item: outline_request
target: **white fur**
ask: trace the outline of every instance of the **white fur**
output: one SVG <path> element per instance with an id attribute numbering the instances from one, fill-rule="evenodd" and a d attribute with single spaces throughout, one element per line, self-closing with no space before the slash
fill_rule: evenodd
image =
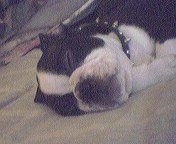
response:
<path id="1" fill-rule="evenodd" d="M 105 55 L 106 55 L 110 54 L 107 52 L 110 51 L 113 56 L 113 58 L 111 55 L 108 57 L 105 58 L 109 58 L 113 61 L 115 61 L 115 65 L 117 78 L 118 77 L 122 77 L 123 74 L 123 79 L 119 78 L 118 78 L 121 82 L 122 85 L 124 85 L 124 89 L 122 90 L 123 96 L 121 100 L 121 101 L 126 100 L 128 96 L 131 91 L 132 87 L 132 77 L 131 72 L 133 63 L 129 60 L 125 53 L 122 51 L 122 47 L 120 42 L 116 39 L 113 37 L 105 35 L 96 35 L 96 37 L 103 39 L 103 40 L 105 43 L 104 50 L 105 48 Z M 112 68 L 110 67 L 107 68 L 107 70 L 104 66 L 103 69 L 102 68 L 100 69 L 108 71 L 110 72 L 108 73 L 112 74 L 110 69 Z M 94 54 L 92 53 L 91 53 L 92 55 Z M 100 63 L 102 62 L 101 60 Z M 97 55 L 98 57 L 98 54 Z"/>
<path id="2" fill-rule="evenodd" d="M 173 55 L 169 56 L 167 56 L 162 58 L 156 59 L 151 63 L 147 65 L 148 64 L 143 64 L 139 66 L 133 68 L 133 75 L 132 73 L 133 79 L 133 92 L 136 92 L 141 90 L 158 83 L 170 80 L 174 78 L 176 78 L 176 57 Z"/>
<path id="3" fill-rule="evenodd" d="M 134 26 L 122 25 L 118 28 L 125 36 L 131 38 L 131 40 L 129 44 L 130 52 L 130 59 L 134 64 L 132 71 L 132 85 L 133 87 L 132 92 L 136 92 L 163 81 L 167 81 L 173 79 L 176 75 L 176 56 L 175 58 L 176 52 L 176 39 L 170 39 L 161 44 L 159 43 L 155 44 L 154 42 L 149 36 L 146 32 L 139 28 Z"/>
<path id="4" fill-rule="evenodd" d="M 69 77 L 65 75 L 59 75 L 50 73 L 42 72 L 38 72 L 37 75 L 40 86 L 41 91 L 46 94 L 56 94 L 61 96 L 63 95 L 71 92 L 71 88 L 69 84 Z"/>
<path id="5" fill-rule="evenodd" d="M 135 26 L 127 25 L 122 25 L 118 27 L 120 28 L 119 29 L 126 37 L 131 39 L 130 43 L 129 41 L 130 54 L 130 58 L 132 62 L 136 65 L 140 65 L 141 64 L 150 62 L 152 60 L 155 53 L 155 44 L 154 42 L 145 31 Z"/>
<path id="6" fill-rule="evenodd" d="M 99 49 L 94 50 L 91 54 L 86 57 L 82 66 L 76 69 L 73 73 L 70 78 L 70 82 L 73 86 L 74 87 L 80 80 L 80 78 L 84 78 L 85 79 L 89 76 L 96 76 L 100 78 L 104 78 L 109 76 L 113 74 L 116 74 L 117 67 L 116 60 L 113 55 L 111 51 L 108 51 L 104 49 L 101 48 Z"/>
<path id="7" fill-rule="evenodd" d="M 163 43 L 157 43 L 156 46 L 156 57 L 159 58 L 166 56 L 175 54 L 176 56 L 176 39 L 170 39 L 168 40 L 167 40 Z"/>

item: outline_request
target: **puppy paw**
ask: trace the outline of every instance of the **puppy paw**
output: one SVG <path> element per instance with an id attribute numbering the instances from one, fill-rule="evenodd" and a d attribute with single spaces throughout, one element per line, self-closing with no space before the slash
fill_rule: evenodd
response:
<path id="1" fill-rule="evenodd" d="M 156 57 L 158 58 L 171 55 L 176 55 L 176 39 L 170 39 L 168 40 L 163 43 L 156 43 Z"/>
<path id="2" fill-rule="evenodd" d="M 156 81 L 165 81 L 170 80 L 176 77 L 176 55 L 172 55 L 170 56 L 169 56 L 157 59 L 155 61 L 154 60 L 150 66 L 150 75 L 154 78 L 152 79 L 156 79 Z"/>

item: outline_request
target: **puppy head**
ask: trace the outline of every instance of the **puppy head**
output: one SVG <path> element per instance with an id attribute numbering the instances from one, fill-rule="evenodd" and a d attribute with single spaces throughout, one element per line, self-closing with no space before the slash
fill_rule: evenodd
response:
<path id="1" fill-rule="evenodd" d="M 76 98 L 74 96 L 71 87 L 69 83 L 70 76 L 73 72 L 75 70 L 81 65 L 84 59 L 87 55 L 89 53 L 95 48 L 103 45 L 103 41 L 97 38 L 93 38 L 85 36 L 73 35 L 52 35 L 40 34 L 39 37 L 40 39 L 41 49 L 43 53 L 37 65 L 37 75 L 38 89 L 36 93 L 35 100 L 33 101 L 40 103 L 45 103 L 48 105 L 53 105 L 54 109 L 57 109 L 57 111 L 62 112 L 62 115 L 76 115 L 82 113 L 79 109 Z M 53 96 L 56 97 L 53 103 Z M 91 48 L 88 46 L 91 45 Z"/>
<path id="2" fill-rule="evenodd" d="M 75 98 L 77 99 L 78 107 L 82 110 L 87 112 L 92 111 L 97 111 L 109 109 L 116 107 L 123 103 L 127 99 L 129 94 L 131 90 L 131 65 L 130 61 L 127 57 L 123 52 L 121 48 L 121 44 L 117 41 L 103 35 L 99 36 L 95 34 L 94 35 L 90 35 L 86 33 L 78 33 L 72 35 L 72 34 L 61 36 L 56 36 L 40 35 L 41 45 L 42 50 L 43 54 L 41 58 L 38 63 L 37 70 L 37 76 L 40 90 L 45 94 L 50 95 L 54 95 L 63 96 L 69 93 L 73 93 Z"/>

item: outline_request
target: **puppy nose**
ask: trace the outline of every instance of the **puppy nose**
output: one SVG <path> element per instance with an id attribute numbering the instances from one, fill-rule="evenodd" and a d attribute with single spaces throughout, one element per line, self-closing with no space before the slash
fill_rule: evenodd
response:
<path id="1" fill-rule="evenodd" d="M 110 91 L 111 83 L 110 85 L 111 80 L 103 80 L 96 78 L 88 78 L 80 82 L 76 88 L 77 91 L 79 91 L 79 99 L 81 99 L 84 103 L 91 104 L 96 104 L 105 106 L 112 105 L 114 104 L 111 94 L 111 89 Z"/>

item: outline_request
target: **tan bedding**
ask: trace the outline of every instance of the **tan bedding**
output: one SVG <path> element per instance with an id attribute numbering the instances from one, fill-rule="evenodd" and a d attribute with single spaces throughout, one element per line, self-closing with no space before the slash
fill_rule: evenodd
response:
<path id="1" fill-rule="evenodd" d="M 107 112 L 92 114 L 76 117 L 63 117 L 57 114 L 46 106 L 37 104 L 33 102 L 37 86 L 35 74 L 35 70 L 36 64 L 41 54 L 40 50 L 35 50 L 24 56 L 6 66 L 0 69 L 0 137 L 0 143 L 5 144 L 50 144 L 48 143 L 57 144 L 79 144 L 83 143 L 104 144 L 110 143 L 111 144 L 122 144 L 131 143 L 148 144 L 159 143 L 172 144 L 176 143 L 176 79 L 169 82 L 159 84 L 132 96 L 127 103 L 120 108 Z"/>
<path id="2" fill-rule="evenodd" d="M 57 114 L 45 105 L 37 104 L 33 102 L 37 88 L 36 75 L 35 76 L 36 69 L 36 65 L 41 55 L 41 51 L 36 49 L 27 54 L 26 56 L 18 58 L 6 66 L 0 67 L 0 144 L 175 144 L 176 142 L 176 79 L 168 82 L 162 83 L 135 94 L 120 108 L 107 112 L 98 113 L 75 117 L 63 117 Z M 37 15 L 33 18 L 37 20 Z M 25 27 L 30 27 L 31 23 Z M 59 7 L 63 7 L 60 4 Z"/>

